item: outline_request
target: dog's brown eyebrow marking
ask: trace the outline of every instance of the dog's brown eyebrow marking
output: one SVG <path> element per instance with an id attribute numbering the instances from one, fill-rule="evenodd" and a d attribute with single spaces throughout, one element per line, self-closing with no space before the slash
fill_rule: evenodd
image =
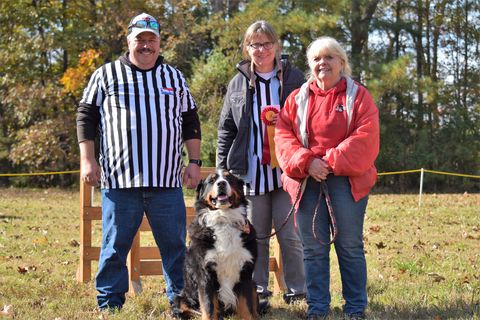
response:
<path id="1" fill-rule="evenodd" d="M 211 174 L 207 177 L 207 181 L 208 183 L 212 183 L 217 179 L 219 175 L 217 173 L 213 173 Z"/>

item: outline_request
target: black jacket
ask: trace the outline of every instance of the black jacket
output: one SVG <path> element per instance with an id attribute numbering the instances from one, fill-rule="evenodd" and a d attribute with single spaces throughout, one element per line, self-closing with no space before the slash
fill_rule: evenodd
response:
<path id="1" fill-rule="evenodd" d="M 217 154 L 217 163 L 215 167 L 228 170 L 237 175 L 245 175 L 248 170 L 248 153 L 252 120 L 251 115 L 252 109 L 254 88 L 249 85 L 252 75 L 250 69 L 250 61 L 243 61 L 236 66 L 239 71 L 229 83 L 222 110 L 219 121 L 218 131 Z M 280 107 L 283 107 L 286 99 L 291 92 L 302 85 L 305 81 L 303 74 L 299 70 L 295 68 L 287 61 L 286 56 L 282 56 L 282 69 L 280 67 L 277 75 L 280 80 L 280 90 L 279 94 L 281 103 Z"/>

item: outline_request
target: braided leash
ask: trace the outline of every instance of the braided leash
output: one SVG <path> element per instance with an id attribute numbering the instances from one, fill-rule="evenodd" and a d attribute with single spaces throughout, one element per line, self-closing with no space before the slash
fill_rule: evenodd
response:
<path id="1" fill-rule="evenodd" d="M 302 190 L 301 185 L 300 185 L 296 193 L 295 197 L 294 202 L 290 210 L 282 224 L 278 230 L 276 230 L 271 234 L 267 236 L 263 237 L 258 237 L 255 239 L 259 240 L 262 240 L 270 238 L 274 236 L 284 228 L 292 214 L 296 213 L 296 207 L 297 203 L 300 199 L 301 192 Z"/>
<path id="2" fill-rule="evenodd" d="M 315 238 L 320 244 L 325 246 L 333 243 L 336 239 L 338 231 L 334 214 L 333 207 L 331 203 L 331 200 L 329 195 L 328 188 L 326 181 L 320 181 L 320 191 L 318 199 L 316 205 L 313 219 L 312 220 L 312 232 Z M 322 196 L 325 196 L 325 199 L 329 214 L 329 224 L 331 235 L 331 240 L 327 243 L 320 240 L 317 236 L 315 230 L 315 222 L 320 204 Z"/>
<path id="3" fill-rule="evenodd" d="M 312 220 L 312 232 L 316 240 L 322 245 L 328 245 L 333 243 L 336 239 L 338 232 L 338 230 L 332 204 L 331 203 L 331 199 L 328 191 L 328 187 L 325 181 L 320 181 L 320 191 L 318 199 L 316 205 L 313 219 Z M 317 236 L 315 230 L 315 222 L 320 204 L 322 196 L 325 196 L 325 199 L 329 214 L 329 224 L 330 230 L 332 237 L 328 243 L 321 241 Z M 301 191 L 302 187 L 299 187 L 296 194 L 294 202 L 287 216 L 282 224 L 278 230 L 276 230 L 271 234 L 267 236 L 263 237 L 257 237 L 256 240 L 261 240 L 270 238 L 274 236 L 284 228 L 292 214 L 296 213 L 296 205 L 300 198 Z"/>

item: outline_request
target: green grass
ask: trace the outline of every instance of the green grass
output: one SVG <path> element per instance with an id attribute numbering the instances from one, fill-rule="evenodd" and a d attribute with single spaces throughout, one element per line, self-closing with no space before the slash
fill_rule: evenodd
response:
<path id="1" fill-rule="evenodd" d="M 455 194 L 451 195 L 424 195 L 422 206 L 418 208 L 418 198 L 414 195 L 374 195 L 370 197 L 365 224 L 365 245 L 369 273 L 368 288 L 370 303 L 366 313 L 370 319 L 480 319 L 480 194 Z M 0 307 L 11 305 L 12 317 L 18 319 L 99 319 L 96 308 L 94 283 L 77 283 L 75 279 L 79 256 L 79 196 L 76 190 L 65 190 L 0 189 Z M 144 293 L 128 298 L 122 313 L 108 317 L 114 319 L 169 319 L 162 278 L 158 276 L 142 277 Z M 272 299 L 273 310 L 263 319 L 304 319 L 306 306 L 303 302 L 287 307 L 278 295 Z M 332 319 L 341 319 L 342 297 L 336 257 L 332 249 Z M 94 233 L 94 243 L 99 244 L 100 230 L 97 224 Z M 148 237 L 145 241 L 153 243 Z"/>

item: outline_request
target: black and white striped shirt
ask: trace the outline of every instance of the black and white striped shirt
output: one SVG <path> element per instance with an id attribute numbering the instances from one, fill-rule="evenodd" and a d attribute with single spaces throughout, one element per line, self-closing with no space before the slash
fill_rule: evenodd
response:
<path id="1" fill-rule="evenodd" d="M 126 56 L 98 68 L 92 76 L 84 92 L 79 108 L 98 108 L 100 136 L 100 156 L 99 161 L 102 168 L 102 188 L 163 187 L 181 187 L 182 153 L 184 134 L 182 130 L 184 115 L 194 110 L 196 116 L 196 106 L 181 72 L 159 60 L 152 70 L 140 70 L 130 63 Z M 77 124 L 81 116 L 77 116 Z"/>
<path id="2" fill-rule="evenodd" d="M 279 89 L 280 83 L 274 70 L 269 76 L 262 74 L 256 77 L 255 86 L 255 90 L 253 99 L 252 122 L 252 131 L 250 135 L 250 146 L 249 163 L 250 163 L 248 175 L 249 181 L 246 185 L 246 194 L 252 196 L 266 193 L 282 187 L 281 179 L 281 169 L 277 167 L 273 169 L 269 164 L 261 165 L 263 143 L 266 127 L 261 118 L 261 111 L 267 106 L 280 106 Z M 263 76 L 269 79 L 265 79 L 261 76 Z"/>

